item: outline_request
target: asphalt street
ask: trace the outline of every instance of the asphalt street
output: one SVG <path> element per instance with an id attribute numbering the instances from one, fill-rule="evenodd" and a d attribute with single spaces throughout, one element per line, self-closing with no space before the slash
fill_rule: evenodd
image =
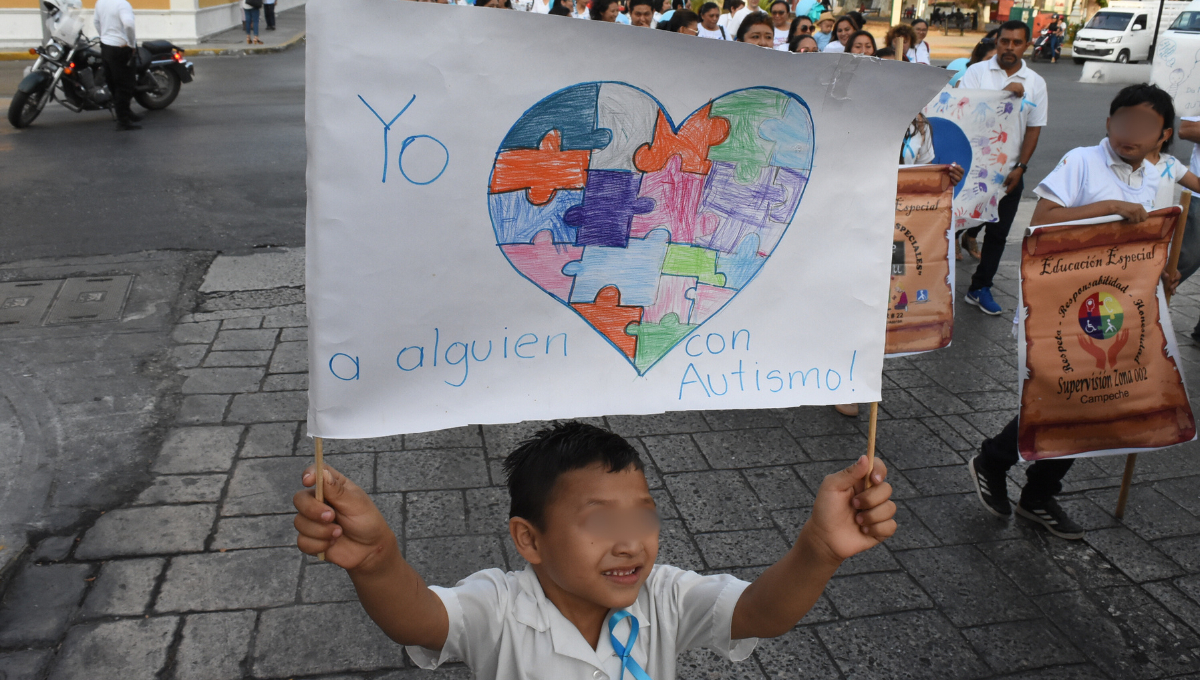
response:
<path id="1" fill-rule="evenodd" d="M 148 114 L 143 131 L 117 134 L 106 112 L 76 114 L 51 104 L 30 129 L 16 130 L 0 122 L 0 204 L 0 263 L 30 258 L 112 254 L 161 249 L 190 249 L 240 253 L 264 245 L 303 246 L 305 201 L 304 50 L 300 47 L 277 54 L 195 58 L 196 78 L 167 110 Z M 1065 62 L 1031 65 L 1047 79 L 1050 96 L 1050 123 L 1029 169 L 1028 186 L 1044 177 L 1065 152 L 1077 146 L 1095 144 L 1103 135 L 1108 103 L 1120 86 L 1077 83 L 1082 67 Z M 15 90 L 26 62 L 0 62 L 0 100 Z M 1191 144 L 1177 142 L 1175 153 L 1186 160 Z"/>

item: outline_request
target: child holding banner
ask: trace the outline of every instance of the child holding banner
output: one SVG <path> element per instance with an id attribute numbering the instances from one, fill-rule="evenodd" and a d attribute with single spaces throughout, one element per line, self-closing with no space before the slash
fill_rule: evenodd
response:
<path id="1" fill-rule="evenodd" d="M 1107 127 L 1108 136 L 1097 146 L 1077 148 L 1067 153 L 1059 164 L 1034 190 L 1040 199 L 1030 222 L 1035 226 L 1118 214 L 1132 225 L 1146 221 L 1158 194 L 1159 177 L 1147 156 L 1155 152 L 1173 132 L 1174 108 L 1170 96 L 1156 86 L 1141 84 L 1123 88 L 1111 103 Z M 1061 481 L 1073 463 L 1073 458 L 1051 458 L 1036 461 L 1027 471 L 1027 481 L 1016 510 L 1018 515 L 1042 525 L 1054 535 L 1067 539 L 1078 539 L 1084 536 L 1083 528 L 1067 516 L 1054 498 L 1062 489 Z M 970 460 L 968 467 L 980 501 L 989 512 L 1002 518 L 1012 514 L 1006 486 L 1006 473 L 1018 460 L 1018 418 L 1013 418 L 998 436 L 982 442 L 980 454 Z"/>
<path id="2" fill-rule="evenodd" d="M 429 587 L 402 556 L 395 536 L 364 490 L 326 466 L 324 504 L 310 490 L 296 493 L 298 548 L 309 554 L 325 553 L 326 559 L 348 570 L 367 614 L 423 668 L 432 669 L 452 659 L 463 660 L 478 678 L 505 680 L 582 680 L 595 678 L 673 680 L 677 653 L 704 646 L 735 662 L 750 656 L 760 637 L 775 637 L 790 631 L 815 602 L 842 561 L 881 542 L 895 532 L 894 507 L 884 465 L 877 461 L 872 472 L 865 456 L 846 469 L 826 477 L 814 501 L 812 513 L 791 550 L 750 584 L 729 575 L 703 575 L 656 563 L 660 523 L 637 450 L 618 435 L 574 421 L 543 430 L 509 455 L 504 464 L 511 501 L 509 531 L 517 551 L 531 565 L 521 572 L 479 571 L 450 588 Z M 311 467 L 302 476 L 305 487 L 316 484 Z"/>

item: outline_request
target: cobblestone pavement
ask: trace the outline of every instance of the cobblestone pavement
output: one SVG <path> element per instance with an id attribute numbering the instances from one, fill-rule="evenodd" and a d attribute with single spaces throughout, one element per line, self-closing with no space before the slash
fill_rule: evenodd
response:
<path id="1" fill-rule="evenodd" d="M 688 679 L 836 678 L 1045 679 L 1200 678 L 1200 479 L 1195 468 L 1196 444 L 1141 456 L 1128 513 L 1122 522 L 1112 517 L 1123 458 L 1080 460 L 1068 476 L 1064 505 L 1090 530 L 1085 541 L 1060 541 L 1018 519 L 1003 522 L 982 511 L 963 466 L 986 435 L 995 434 L 1015 412 L 1015 353 L 1009 316 L 989 318 L 962 304 L 954 346 L 932 355 L 887 361 L 878 446 L 891 468 L 901 530 L 886 545 L 847 561 L 807 619 L 782 638 L 762 641 L 751 660 L 731 666 L 704 652 L 685 654 L 678 676 Z M 0 678 L 214 680 L 241 678 L 470 678 L 465 667 L 420 672 L 367 619 L 344 572 L 295 551 L 290 499 L 313 448 L 303 432 L 306 404 L 306 331 L 301 289 L 286 287 L 266 291 L 210 293 L 174 327 L 171 357 L 185 377 L 179 409 L 149 470 L 150 482 L 131 503 L 109 510 L 75 533 L 43 537 L 15 567 L 0 607 Z M 664 517 L 660 561 L 702 571 L 730 571 L 749 580 L 784 552 L 798 533 L 822 476 L 847 464 L 865 450 L 866 421 L 814 408 L 596 418 L 646 452 L 648 477 Z M 327 460 L 370 491 L 400 537 L 405 555 L 431 583 L 447 585 L 485 566 L 523 567 L 505 536 L 506 494 L 500 483 L 500 459 L 538 423 L 463 428 L 373 440 L 330 441 Z M 1200 313 L 1200 284 L 1188 283 L 1172 307 L 1178 327 L 1187 331 Z M 1200 394 L 1200 351 L 1181 334 L 1181 354 L 1195 394 Z M 996 297 L 1009 310 L 1015 305 L 1015 262 L 1003 264 Z M 961 290 L 973 263 L 959 272 Z M 1013 498 L 1022 473 L 1013 470 Z"/>

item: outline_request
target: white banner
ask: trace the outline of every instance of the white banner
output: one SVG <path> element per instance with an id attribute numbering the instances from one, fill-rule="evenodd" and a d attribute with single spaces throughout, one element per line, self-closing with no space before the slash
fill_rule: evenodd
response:
<path id="1" fill-rule="evenodd" d="M 330 0 L 309 6 L 306 118 L 308 137 L 308 308 L 310 320 L 310 434 L 334 438 L 360 438 L 478 423 L 701 409 L 758 408 L 878 400 L 880 392 L 899 145 L 908 122 L 950 76 L 944 70 L 846 55 L 800 55 L 606 23 L 439 4 Z"/>
<path id="2" fill-rule="evenodd" d="M 1200 116 L 1200 44 L 1200 37 L 1193 34 L 1172 32 L 1159 40 L 1151 71 L 1151 82 L 1166 91 L 1173 98 L 1176 114 L 1179 118 Z"/>

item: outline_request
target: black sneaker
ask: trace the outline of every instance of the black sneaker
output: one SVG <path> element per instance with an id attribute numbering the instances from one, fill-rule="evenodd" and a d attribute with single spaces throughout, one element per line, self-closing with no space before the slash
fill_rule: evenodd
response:
<path id="1" fill-rule="evenodd" d="M 979 456 L 975 456 L 968 463 L 969 471 L 980 501 L 989 512 L 998 517 L 1008 517 L 1012 515 L 1011 505 L 1007 495 L 1006 476 L 1002 474 L 989 474 L 980 469 L 977 463 Z"/>
<path id="2" fill-rule="evenodd" d="M 1023 500 L 1018 504 L 1016 512 L 1022 517 L 1042 525 L 1052 534 L 1061 538 L 1071 540 L 1077 540 L 1084 537 L 1085 531 L 1082 527 L 1070 519 L 1054 498 L 1050 498 L 1033 504 Z"/>

